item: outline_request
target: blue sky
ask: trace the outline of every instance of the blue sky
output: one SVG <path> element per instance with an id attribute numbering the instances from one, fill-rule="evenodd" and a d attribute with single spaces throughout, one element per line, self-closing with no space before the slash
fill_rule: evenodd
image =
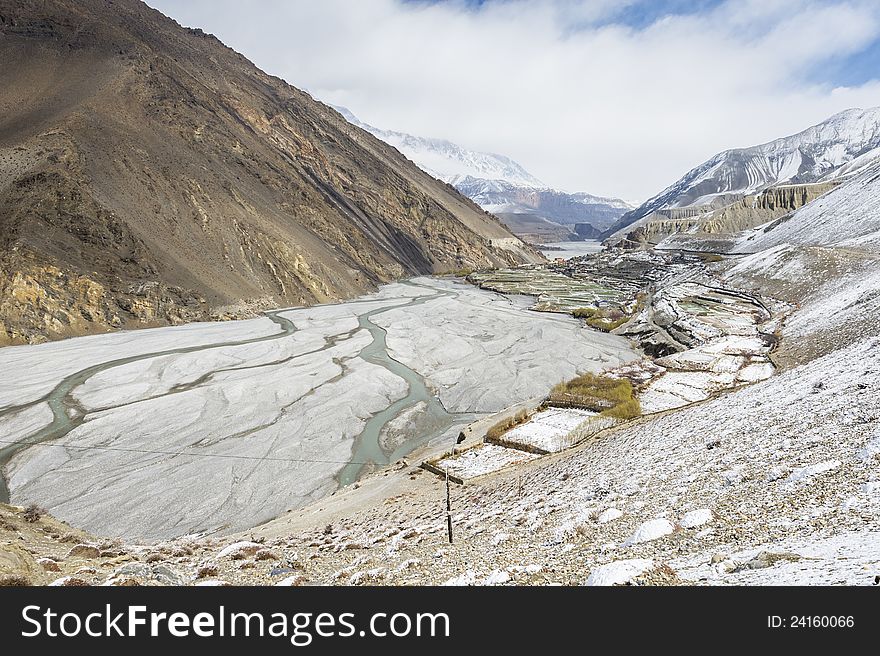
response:
<path id="1" fill-rule="evenodd" d="M 880 106 L 880 0 L 356 0 L 253 0 L 146 0 L 150 4 L 184 24 L 208 30 L 266 70 L 328 102 L 345 106 L 373 126 L 450 139 L 468 148 L 501 153 L 516 159 L 538 178 L 555 187 L 640 200 L 654 194 L 720 150 L 757 144 L 797 132 L 847 108 Z"/>

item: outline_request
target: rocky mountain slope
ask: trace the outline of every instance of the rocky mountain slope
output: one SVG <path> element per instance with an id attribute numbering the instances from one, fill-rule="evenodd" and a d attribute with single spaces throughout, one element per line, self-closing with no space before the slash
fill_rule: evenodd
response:
<path id="1" fill-rule="evenodd" d="M 0 273 L 0 343 L 30 341 L 107 329 L 247 314 L 267 306 L 307 304 L 353 296 L 395 277 L 469 267 L 539 260 L 490 215 L 411 164 L 394 149 L 344 120 L 333 110 L 258 68 L 208 34 L 181 26 L 138 1 L 0 0 L 0 224 Z"/>
<path id="2" fill-rule="evenodd" d="M 532 241 L 578 239 L 575 224 L 587 223 L 600 231 L 606 229 L 633 206 L 620 199 L 598 196 L 583 192 L 571 193 L 552 188 L 531 175 L 523 166 L 506 156 L 470 150 L 447 140 L 426 138 L 375 127 L 361 121 L 348 108 L 336 107 L 346 119 L 395 147 L 425 171 L 450 184 L 485 210 L 499 216 L 514 233 Z"/>
<path id="3" fill-rule="evenodd" d="M 819 198 L 836 187 L 840 181 L 834 180 L 827 182 L 769 187 L 758 193 L 747 195 L 725 207 L 714 209 L 708 207 L 694 208 L 675 208 L 658 210 L 628 229 L 625 237 L 619 244 L 624 247 L 637 248 L 654 245 L 660 248 L 681 248 L 687 250 L 724 250 L 728 248 L 725 244 L 732 241 L 737 233 L 784 217 Z"/>
<path id="4" fill-rule="evenodd" d="M 730 204 L 745 196 L 782 184 L 803 184 L 830 180 L 852 174 L 869 165 L 880 155 L 880 108 L 847 110 L 797 134 L 754 147 L 724 151 L 689 172 L 675 183 L 624 216 L 606 232 L 606 237 L 620 236 L 631 226 L 650 217 L 654 213 L 667 209 L 692 207 L 719 208 Z"/>

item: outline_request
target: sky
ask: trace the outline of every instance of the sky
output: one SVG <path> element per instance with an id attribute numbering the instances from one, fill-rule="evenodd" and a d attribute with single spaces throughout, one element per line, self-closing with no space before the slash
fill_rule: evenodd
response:
<path id="1" fill-rule="evenodd" d="M 210 32 L 272 74 L 326 102 L 347 107 L 362 120 L 378 127 L 451 140 L 469 149 L 507 154 L 549 186 L 639 201 L 647 199 L 720 150 L 753 145 L 797 132 L 847 108 L 880 106 L 880 0 L 250 0 L 146 0 L 149 4 L 185 25 Z"/>

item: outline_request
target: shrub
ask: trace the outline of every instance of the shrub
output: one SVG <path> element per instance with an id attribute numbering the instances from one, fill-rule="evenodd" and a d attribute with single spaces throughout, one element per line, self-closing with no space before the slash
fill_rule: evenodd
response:
<path id="1" fill-rule="evenodd" d="M 582 307 L 572 310 L 573 317 L 584 319 L 587 325 L 597 330 L 608 332 L 622 325 L 628 321 L 629 317 L 622 309 L 616 307 L 607 309 L 590 307 Z"/>
<path id="2" fill-rule="evenodd" d="M 629 419 L 641 414 L 641 409 L 632 384 L 629 380 L 587 373 L 569 381 L 556 385 L 550 393 L 550 403 L 570 404 L 587 408 L 599 412 L 604 416 L 620 419 Z"/>
<path id="3" fill-rule="evenodd" d="M 504 433 L 518 425 L 527 421 L 529 416 L 527 411 L 523 409 L 518 411 L 514 416 L 503 419 L 488 429 L 486 435 L 487 439 L 494 440 L 500 438 Z"/>
<path id="4" fill-rule="evenodd" d="M 46 512 L 46 510 L 35 504 L 31 504 L 26 507 L 23 513 L 23 519 L 29 523 L 36 523 Z"/>
<path id="5" fill-rule="evenodd" d="M 585 322 L 592 328 L 605 332 L 609 332 L 619 327 L 628 321 L 628 317 L 624 316 L 616 319 L 596 318 L 596 317 L 589 319 Z"/>
<path id="6" fill-rule="evenodd" d="M 603 411 L 601 415 L 623 420 L 635 418 L 641 414 L 640 401 L 636 398 L 632 398 Z"/>
<path id="7" fill-rule="evenodd" d="M 0 576 L 0 587 L 28 587 L 32 585 L 31 581 L 26 576 L 14 574 L 15 575 L 8 575 Z"/>
<path id="8" fill-rule="evenodd" d="M 590 307 L 580 307 L 572 310 L 572 315 L 577 318 L 589 319 L 594 317 L 600 312 L 598 308 Z"/>

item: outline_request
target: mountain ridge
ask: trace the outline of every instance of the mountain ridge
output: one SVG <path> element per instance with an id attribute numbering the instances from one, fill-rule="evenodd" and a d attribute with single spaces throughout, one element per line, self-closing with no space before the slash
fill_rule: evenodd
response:
<path id="1" fill-rule="evenodd" d="M 723 207 L 743 197 L 780 184 L 795 184 L 827 181 L 841 175 L 849 175 L 868 165 L 880 155 L 880 108 L 856 109 L 842 111 L 819 123 L 797 133 L 754 146 L 724 150 L 688 172 L 673 184 L 623 216 L 605 232 L 604 237 L 612 237 L 659 210 L 688 207 Z"/>
<path id="2" fill-rule="evenodd" d="M 557 236 L 551 240 L 576 239 L 575 224 L 588 223 L 601 230 L 609 226 L 628 210 L 633 209 L 633 205 L 620 199 L 595 195 L 585 192 L 568 192 L 548 185 L 531 174 L 519 163 L 505 155 L 470 150 L 448 140 L 414 136 L 410 134 L 376 127 L 362 121 L 347 107 L 332 105 L 346 120 L 378 137 L 396 148 L 426 172 L 454 187 L 485 210 L 499 216 L 506 225 L 518 235 L 540 242 L 541 230 Z"/>
<path id="3" fill-rule="evenodd" d="M 397 277 L 479 266 L 507 265 L 540 260 L 496 219 L 447 186 L 425 174 L 388 145 L 351 124 L 306 93 L 266 73 L 201 29 L 183 27 L 139 1 L 0 0 L 0 52 L 7 63 L 0 75 L 0 194 L 3 252 L 0 258 L 0 343 L 17 343 L 106 330 L 245 316 L 267 307 L 318 303 L 356 296 Z"/>

